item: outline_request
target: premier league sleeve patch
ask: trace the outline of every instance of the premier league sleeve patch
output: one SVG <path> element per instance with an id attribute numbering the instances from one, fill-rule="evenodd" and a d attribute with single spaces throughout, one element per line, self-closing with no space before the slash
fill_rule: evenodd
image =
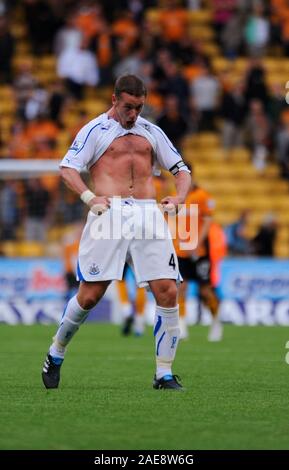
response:
<path id="1" fill-rule="evenodd" d="M 80 141 L 75 140 L 69 149 L 69 150 L 77 152 L 78 151 L 83 147 L 84 143 Z"/>

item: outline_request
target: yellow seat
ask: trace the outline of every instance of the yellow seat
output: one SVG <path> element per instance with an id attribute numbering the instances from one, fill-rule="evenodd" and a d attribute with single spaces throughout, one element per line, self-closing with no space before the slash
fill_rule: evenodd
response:
<path id="1" fill-rule="evenodd" d="M 277 257 L 282 258 L 288 258 L 289 256 L 289 250 L 288 243 L 276 243 L 276 249 L 275 247 L 276 255 Z"/>
<path id="2" fill-rule="evenodd" d="M 190 28 L 190 34 L 191 38 L 195 39 L 208 40 L 214 40 L 214 32 L 210 27 L 206 26 L 194 25 L 193 23 Z"/>
<path id="3" fill-rule="evenodd" d="M 19 67 L 19 66 L 23 64 L 23 63 L 28 64 L 32 66 L 34 65 L 34 62 L 35 58 L 30 54 L 26 54 L 28 55 L 18 55 L 14 56 L 13 61 L 13 68 L 17 70 Z"/>
<path id="4" fill-rule="evenodd" d="M 201 10 L 193 10 L 189 11 L 189 19 L 190 23 L 197 24 L 206 23 L 210 23 L 212 20 L 212 12 L 213 11 L 200 9 Z"/>
<path id="5" fill-rule="evenodd" d="M 5 241 L 0 244 L 0 256 L 11 257 L 16 257 L 17 255 L 17 242 L 11 241 Z"/>
<path id="6" fill-rule="evenodd" d="M 231 68 L 232 67 L 232 63 L 227 59 L 221 56 L 217 57 L 216 57 L 212 60 L 212 64 L 213 68 L 217 73 Z"/>
<path id="7" fill-rule="evenodd" d="M 24 242 L 19 242 L 17 248 L 17 255 L 23 257 L 39 257 L 44 255 L 45 251 L 44 244 L 41 243 L 36 241 L 22 241 Z"/>
<path id="8" fill-rule="evenodd" d="M 55 71 L 56 67 L 56 59 L 55 55 L 45 55 L 42 57 L 38 58 L 36 64 L 39 68 L 52 71 Z"/>
<path id="9" fill-rule="evenodd" d="M 220 53 L 220 49 L 218 45 L 214 42 L 212 42 L 208 41 L 210 42 L 205 42 L 202 47 L 204 53 L 211 57 L 215 57 L 219 55 Z"/>

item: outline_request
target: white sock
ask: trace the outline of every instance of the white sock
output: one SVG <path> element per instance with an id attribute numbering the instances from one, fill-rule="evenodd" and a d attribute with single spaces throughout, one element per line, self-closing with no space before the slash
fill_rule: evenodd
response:
<path id="1" fill-rule="evenodd" d="M 50 347 L 49 352 L 51 356 L 55 357 L 64 358 L 65 350 L 68 343 L 69 343 L 73 336 L 79 328 L 80 325 L 84 322 L 88 315 L 90 310 L 86 310 L 81 307 L 78 302 L 76 295 L 70 299 L 67 305 L 62 317 L 60 326 L 54 338 L 53 339 L 53 343 Z"/>
<path id="2" fill-rule="evenodd" d="M 179 307 L 177 306 L 170 308 L 156 306 L 156 312 L 155 317 L 154 330 L 156 353 L 156 376 L 158 380 L 165 375 L 172 375 L 172 364 L 175 356 L 180 334 L 179 323 Z"/>
<path id="3" fill-rule="evenodd" d="M 144 316 L 145 315 L 136 313 L 134 317 L 134 322 L 133 329 L 135 334 L 138 335 L 143 335 L 145 330 L 145 321 Z"/>
<path id="4" fill-rule="evenodd" d="M 131 303 L 125 303 L 121 305 L 122 318 L 125 320 L 126 319 L 132 315 L 133 307 Z"/>

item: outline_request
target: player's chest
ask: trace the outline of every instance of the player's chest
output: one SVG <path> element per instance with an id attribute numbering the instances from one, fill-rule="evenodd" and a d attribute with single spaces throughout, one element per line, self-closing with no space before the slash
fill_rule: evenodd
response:
<path id="1" fill-rule="evenodd" d="M 109 146 L 107 150 L 108 153 L 113 156 L 126 155 L 130 154 L 133 155 L 150 155 L 152 150 L 151 145 L 145 137 L 139 136 L 131 134 L 127 134 L 127 135 L 116 138 Z"/>

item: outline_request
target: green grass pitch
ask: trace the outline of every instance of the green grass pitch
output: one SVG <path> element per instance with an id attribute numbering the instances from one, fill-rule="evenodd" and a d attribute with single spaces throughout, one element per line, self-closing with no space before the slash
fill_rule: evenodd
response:
<path id="1" fill-rule="evenodd" d="M 71 344 L 62 369 L 62 378 L 59 390 L 44 390 L 40 375 L 44 358 L 56 327 L 40 325 L 26 326 L 10 326 L 1 324 L 0 332 L 0 449 L 86 449 L 147 450 L 252 449 L 289 449 L 289 366 L 285 360 L 289 329 L 284 327 L 238 327 L 226 324 L 224 340 L 220 343 L 207 343 L 207 328 L 200 326 L 191 327 L 189 340 L 180 343 L 174 369 L 181 377 L 186 388 L 184 393 L 154 390 L 151 385 L 154 372 L 154 344 L 151 328 L 143 338 L 121 337 L 118 326 L 106 324 L 84 324 Z"/>

